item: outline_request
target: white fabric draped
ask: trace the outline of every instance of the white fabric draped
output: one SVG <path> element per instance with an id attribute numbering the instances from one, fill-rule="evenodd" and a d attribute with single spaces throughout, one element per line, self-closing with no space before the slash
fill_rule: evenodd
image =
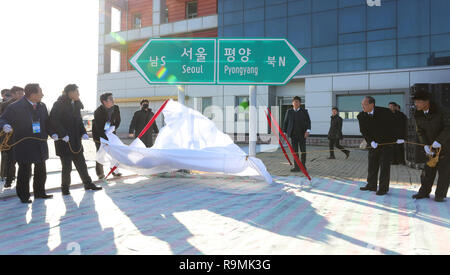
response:
<path id="1" fill-rule="evenodd" d="M 164 118 L 166 125 L 160 130 L 153 147 L 147 148 L 137 137 L 129 146 L 122 143 L 118 137 L 111 133 L 107 133 L 108 141 L 101 139 L 102 144 L 97 154 L 97 161 L 103 164 L 110 163 L 114 164 L 119 163 L 119 167 L 145 175 L 166 172 L 182 169 L 221 173 L 242 176 L 258 176 L 271 183 L 272 179 L 262 161 L 254 157 L 247 157 L 246 153 L 232 141 L 230 137 L 219 130 L 213 122 L 200 113 L 170 99 L 163 111 Z"/>

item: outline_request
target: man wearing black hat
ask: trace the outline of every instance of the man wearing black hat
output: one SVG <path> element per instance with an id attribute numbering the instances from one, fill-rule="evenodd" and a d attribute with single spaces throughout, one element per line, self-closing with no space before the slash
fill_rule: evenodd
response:
<path id="1" fill-rule="evenodd" d="M 435 201 L 440 202 L 444 202 L 448 191 L 450 180 L 450 110 L 435 103 L 431 101 L 431 95 L 425 91 L 418 91 L 413 97 L 414 103 L 416 107 L 416 111 L 414 115 L 416 123 L 416 129 L 420 143 L 425 144 L 424 150 L 428 156 L 435 156 L 440 149 L 437 167 L 431 167 L 426 164 L 421 175 L 421 187 L 417 194 L 412 197 L 416 199 L 429 198 L 437 172 L 439 176 L 435 193 Z"/>
<path id="2" fill-rule="evenodd" d="M 283 127 L 283 131 L 291 138 L 294 151 L 297 156 L 298 154 L 298 149 L 300 146 L 301 156 L 301 161 L 306 170 L 305 162 L 306 164 L 306 141 L 311 131 L 311 121 L 307 110 L 301 107 L 301 97 L 295 96 L 292 102 L 293 108 L 288 110 L 285 117 Z M 300 168 L 298 166 L 296 162 L 295 165 L 291 172 L 299 172 Z"/>
<path id="3" fill-rule="evenodd" d="M 400 106 L 395 102 L 390 102 L 389 104 L 389 108 L 394 115 L 394 116 L 396 120 L 396 127 L 398 127 L 401 139 L 406 139 L 407 133 L 407 125 L 408 119 L 406 115 L 402 112 L 400 110 Z M 404 165 L 406 164 L 405 159 L 405 155 L 404 144 L 395 144 L 394 147 L 394 152 L 392 162 L 393 165 L 397 165 L 399 164 Z"/>
<path id="4" fill-rule="evenodd" d="M 400 144 L 404 143 L 404 140 L 398 138 L 400 135 L 396 126 L 395 117 L 389 109 L 381 107 L 375 106 L 375 99 L 367 95 L 363 100 L 361 105 L 364 112 L 360 112 L 357 117 L 359 122 L 360 131 L 367 143 L 371 145 L 368 156 L 368 170 L 367 185 L 360 188 L 362 190 L 377 191 L 376 194 L 380 196 L 387 194 L 389 190 L 390 176 L 390 168 L 393 152 L 393 144 Z M 380 171 L 379 182 L 378 179 L 378 172 Z M 378 181 L 379 183 L 379 189 L 377 190 Z"/>

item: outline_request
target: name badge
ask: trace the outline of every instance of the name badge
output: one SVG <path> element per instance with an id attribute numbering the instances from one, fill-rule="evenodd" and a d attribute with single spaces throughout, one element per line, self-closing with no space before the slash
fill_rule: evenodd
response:
<path id="1" fill-rule="evenodd" d="M 105 131 L 109 129 L 111 125 L 111 123 L 110 122 L 106 122 L 105 125 L 104 129 Z"/>
<path id="2" fill-rule="evenodd" d="M 41 133 L 40 124 L 40 122 L 33 122 L 32 125 L 33 132 L 34 134 L 39 133 Z"/>

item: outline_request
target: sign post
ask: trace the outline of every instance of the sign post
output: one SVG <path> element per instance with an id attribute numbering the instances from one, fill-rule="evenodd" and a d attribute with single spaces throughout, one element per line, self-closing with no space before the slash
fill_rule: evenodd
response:
<path id="1" fill-rule="evenodd" d="M 254 39 L 242 38 L 200 38 L 196 39 L 186 38 L 152 38 L 128 61 L 150 85 L 249 85 L 249 156 L 256 156 L 257 126 L 256 85 L 285 85 L 308 61 L 286 39 L 274 38 L 258 38 Z M 184 104 L 184 86 L 178 86 L 178 101 Z"/>

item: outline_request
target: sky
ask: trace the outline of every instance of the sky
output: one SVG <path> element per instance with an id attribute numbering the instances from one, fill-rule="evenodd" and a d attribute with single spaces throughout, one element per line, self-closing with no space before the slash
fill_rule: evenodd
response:
<path id="1" fill-rule="evenodd" d="M 99 4 L 98 0 L 0 0 L 0 89 L 10 88 L 14 85 L 24 87 L 29 83 L 39 83 L 44 93 L 43 100 L 49 111 L 67 84 L 75 84 L 79 85 L 80 97 L 86 110 L 94 110 L 96 106 L 96 98 L 98 63 L 98 36 Z"/>

